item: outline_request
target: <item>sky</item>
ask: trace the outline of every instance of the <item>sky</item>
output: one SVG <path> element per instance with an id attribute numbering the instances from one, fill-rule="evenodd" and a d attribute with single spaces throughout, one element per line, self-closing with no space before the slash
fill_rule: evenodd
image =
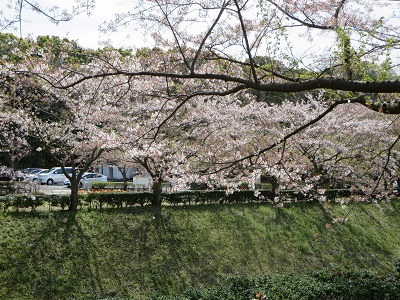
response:
<path id="1" fill-rule="evenodd" d="M 136 32 L 132 36 L 132 29 L 122 29 L 117 32 L 106 34 L 99 32 L 98 28 L 104 21 L 113 19 L 115 13 L 127 11 L 132 5 L 131 1 L 123 0 L 96 0 L 95 6 L 90 15 L 83 13 L 74 17 L 70 22 L 61 22 L 56 25 L 48 20 L 45 16 L 39 14 L 29 9 L 24 9 L 22 13 L 23 22 L 22 23 L 22 37 L 32 36 L 34 38 L 39 35 L 51 35 L 63 37 L 67 37 L 68 39 L 77 41 L 79 45 L 89 48 L 96 48 L 100 47 L 102 42 L 108 41 L 115 47 L 128 47 L 133 48 L 139 44 L 139 47 L 144 44 L 146 37 Z M 63 9 L 70 9 L 74 2 L 71 0 L 38 0 L 42 8 L 49 8 L 56 5 Z M 15 31 L 7 30 L 20 37 L 20 31 L 18 27 Z M 5 4 L 0 4 L 0 11 L 4 9 Z"/>

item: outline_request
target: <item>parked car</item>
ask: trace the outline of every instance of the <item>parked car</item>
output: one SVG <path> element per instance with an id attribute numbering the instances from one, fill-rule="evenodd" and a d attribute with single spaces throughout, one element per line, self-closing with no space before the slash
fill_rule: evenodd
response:
<path id="1" fill-rule="evenodd" d="M 107 182 L 107 177 L 104 175 L 97 173 L 85 173 L 82 177 L 79 183 L 79 188 L 82 188 L 85 183 L 90 182 Z M 71 186 L 70 180 L 66 179 L 64 181 L 64 185 L 70 188 Z"/>
<path id="2" fill-rule="evenodd" d="M 0 173 L 0 181 L 11 181 L 11 176 L 7 173 Z"/>
<path id="3" fill-rule="evenodd" d="M 25 177 L 24 178 L 24 174 L 21 171 L 12 169 L 12 168 L 7 167 L 3 166 L 0 166 L 0 181 L 23 181 Z"/>
<path id="4" fill-rule="evenodd" d="M 41 170 L 36 172 L 30 173 L 26 175 L 26 180 L 34 182 L 36 182 L 39 176 L 40 175 L 46 173 L 50 172 L 49 171 L 49 169 L 41 169 Z"/>
<path id="5" fill-rule="evenodd" d="M 0 176 L 0 181 L 21 181 L 25 180 L 25 177 L 23 175 L 15 174 L 12 175 L 7 173 L 1 173 Z"/>
<path id="6" fill-rule="evenodd" d="M 55 167 L 51 169 L 46 173 L 39 174 L 37 179 L 38 183 L 43 184 L 51 185 L 54 184 L 63 183 L 66 178 L 61 167 Z M 73 168 L 71 167 L 66 167 L 65 169 L 67 173 L 71 175 L 72 177 L 72 172 Z"/>
<path id="7" fill-rule="evenodd" d="M 41 171 L 42 170 L 44 169 L 42 168 L 24 168 L 26 169 L 22 169 L 21 172 L 26 175 L 37 173 Z"/>

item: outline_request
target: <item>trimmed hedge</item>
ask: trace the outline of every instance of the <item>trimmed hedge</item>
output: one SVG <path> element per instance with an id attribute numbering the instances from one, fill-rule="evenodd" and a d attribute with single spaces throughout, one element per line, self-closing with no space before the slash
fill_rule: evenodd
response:
<path id="1" fill-rule="evenodd" d="M 198 191 L 185 191 L 167 194 L 162 195 L 164 203 L 165 201 L 173 205 L 202 204 L 212 204 L 233 203 L 260 202 L 272 199 L 272 192 L 268 190 L 259 191 L 258 197 L 257 195 L 256 197 L 254 191 L 246 190 L 240 191 L 236 191 L 233 193 L 227 195 L 225 191 L 219 190 L 215 190 L 207 191 L 202 190 Z"/>
<path id="2" fill-rule="evenodd" d="M 162 202 L 172 205 L 193 205 L 230 203 L 273 202 L 273 193 L 268 190 L 262 190 L 258 191 L 257 196 L 254 191 L 248 190 L 237 191 L 229 194 L 222 190 L 214 190 L 210 191 L 200 190 L 198 191 L 190 190 L 178 192 L 162 194 Z M 99 192 L 95 190 L 93 193 L 79 194 L 79 205 L 82 207 L 96 208 L 111 207 L 119 207 L 142 206 L 151 204 L 153 198 L 153 194 L 149 192 L 134 193 L 132 192 Z M 27 195 L 9 194 L 4 196 L 0 196 L 0 209 L 5 211 L 13 208 L 18 211 L 20 209 L 30 209 L 34 210 L 40 206 L 46 205 L 59 208 L 63 210 L 69 207 L 70 200 L 69 195 Z M 281 201 L 312 201 L 317 200 L 314 193 L 306 195 L 290 190 L 280 192 Z M 336 197 L 346 197 L 350 195 L 349 190 L 326 190 L 324 194 L 328 201 L 334 201 Z"/>
<path id="3" fill-rule="evenodd" d="M 130 191 L 143 190 L 149 190 L 143 185 L 135 185 L 131 182 L 128 182 L 124 184 L 123 182 L 93 182 L 92 185 L 92 190 L 94 191 L 111 190 L 124 190 L 126 187 L 126 190 Z"/>
<path id="4" fill-rule="evenodd" d="M 105 205 L 109 207 L 125 207 L 137 205 L 141 205 L 141 206 L 150 204 L 152 199 L 153 195 L 152 193 L 112 193 L 106 192 L 108 193 L 93 193 L 83 194 L 79 196 L 80 205 L 87 206 L 91 208 L 101 208 Z"/>
<path id="5" fill-rule="evenodd" d="M 38 197 L 31 195 L 15 195 L 11 194 L 6 196 L 0 197 L 0 209 L 5 211 L 12 207 L 13 208 L 17 211 L 20 209 L 24 209 L 29 208 L 29 209 L 34 210 L 38 207 L 43 205 L 45 201 L 42 197 Z"/>
<path id="6" fill-rule="evenodd" d="M 30 209 L 34 211 L 37 208 L 41 206 L 47 205 L 60 208 L 63 210 L 69 206 L 70 200 L 69 195 L 28 195 L 14 194 L 10 194 L 5 196 L 0 197 L 0 210 L 6 211 L 13 207 L 17 212 L 21 209 Z"/>
<path id="7" fill-rule="evenodd" d="M 79 195 L 79 204 L 81 207 L 102 208 L 105 206 L 110 207 L 120 207 L 125 206 L 125 207 L 137 205 L 141 205 L 141 206 L 150 204 L 153 196 L 151 193 L 90 193 L 88 194 L 83 194 Z M 0 210 L 5 211 L 12 209 L 18 211 L 21 209 L 28 209 L 35 210 L 41 206 L 47 206 L 57 208 L 64 210 L 68 208 L 70 203 L 70 195 L 24 195 L 10 194 L 5 196 L 0 197 Z"/>

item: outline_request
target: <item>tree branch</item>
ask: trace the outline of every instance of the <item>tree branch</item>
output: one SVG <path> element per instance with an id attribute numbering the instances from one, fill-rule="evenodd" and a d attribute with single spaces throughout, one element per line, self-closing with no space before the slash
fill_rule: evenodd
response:
<path id="1" fill-rule="evenodd" d="M 313 119 L 294 130 L 280 139 L 276 142 L 265 148 L 260 150 L 255 153 L 248 155 L 236 160 L 232 161 L 216 163 L 214 164 L 219 165 L 225 165 L 212 173 L 217 173 L 230 168 L 234 166 L 243 161 L 248 160 L 254 157 L 257 157 L 273 149 L 279 145 L 285 143 L 290 138 L 296 135 L 305 129 L 316 123 L 321 120 L 331 112 L 332 112 L 334 108 L 342 104 L 349 103 L 358 103 L 363 102 L 364 95 L 353 99 L 345 100 L 340 100 L 336 101 L 332 104 L 322 113 Z"/>
<path id="2" fill-rule="evenodd" d="M 322 89 L 326 89 L 346 91 L 370 93 L 400 93 L 400 81 L 396 80 L 392 81 L 355 81 L 342 79 L 328 78 L 322 78 L 296 82 L 270 83 L 258 84 L 250 80 L 223 74 L 209 74 L 205 73 L 191 74 L 168 73 L 160 72 L 143 71 L 139 72 L 118 71 L 86 76 L 83 76 L 79 79 L 73 82 L 65 84 L 59 83 L 54 83 L 44 75 L 36 73 L 35 75 L 49 83 L 52 87 L 60 89 L 68 89 L 90 79 L 97 78 L 124 75 L 134 77 L 146 76 L 155 77 L 166 77 L 184 79 L 198 79 L 219 80 L 225 82 L 238 83 L 237 89 L 240 90 L 250 88 L 261 91 L 280 92 L 284 93 L 293 92 L 298 92 Z M 18 74 L 23 74 L 28 76 L 33 73 L 19 71 Z"/>

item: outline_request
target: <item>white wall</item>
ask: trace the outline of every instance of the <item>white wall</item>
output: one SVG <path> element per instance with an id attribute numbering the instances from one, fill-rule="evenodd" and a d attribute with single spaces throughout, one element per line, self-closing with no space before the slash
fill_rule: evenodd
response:
<path id="1" fill-rule="evenodd" d="M 121 180 L 123 179 L 122 173 L 120 171 L 117 166 L 109 165 L 106 163 L 103 164 L 95 168 L 95 172 L 105 175 L 108 179 Z M 136 175 L 137 171 L 137 168 L 133 167 L 129 167 L 127 171 L 127 178 L 132 178 Z"/>

